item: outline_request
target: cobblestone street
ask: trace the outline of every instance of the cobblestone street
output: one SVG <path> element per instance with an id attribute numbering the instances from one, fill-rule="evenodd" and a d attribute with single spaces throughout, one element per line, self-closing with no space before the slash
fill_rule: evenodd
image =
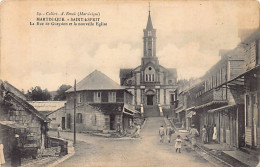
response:
<path id="1" fill-rule="evenodd" d="M 185 146 L 182 147 L 182 153 L 175 153 L 174 143 L 159 143 L 158 129 L 161 125 L 165 125 L 163 117 L 154 117 L 152 118 L 148 118 L 144 127 L 141 133 L 141 139 L 124 139 L 120 138 L 116 139 L 91 136 L 87 134 L 77 134 L 77 144 L 75 148 L 76 154 L 69 159 L 58 165 L 61 166 L 105 166 L 190 166 L 192 163 L 192 166 L 212 166 L 211 164 L 199 156 L 196 152 L 192 151 L 189 147 Z M 62 132 L 62 138 L 73 139 L 73 134 L 66 132 Z M 173 135 L 173 140 L 175 139 L 177 134 Z"/>

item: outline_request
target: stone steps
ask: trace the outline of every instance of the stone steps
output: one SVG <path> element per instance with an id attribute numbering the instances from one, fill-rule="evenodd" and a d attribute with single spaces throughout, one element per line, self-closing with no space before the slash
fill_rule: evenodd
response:
<path id="1" fill-rule="evenodd" d="M 160 111 L 158 106 L 144 106 L 144 116 L 147 117 L 160 117 Z"/>

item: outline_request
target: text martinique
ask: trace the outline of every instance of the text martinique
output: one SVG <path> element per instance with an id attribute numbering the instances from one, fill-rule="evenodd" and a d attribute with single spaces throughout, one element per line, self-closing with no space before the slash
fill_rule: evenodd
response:
<path id="1" fill-rule="evenodd" d="M 86 21 L 92 21 L 96 22 L 94 21 L 98 21 L 101 19 L 99 18 L 74 18 L 66 19 L 62 17 L 37 17 L 37 21 L 77 21 L 81 22 Z"/>

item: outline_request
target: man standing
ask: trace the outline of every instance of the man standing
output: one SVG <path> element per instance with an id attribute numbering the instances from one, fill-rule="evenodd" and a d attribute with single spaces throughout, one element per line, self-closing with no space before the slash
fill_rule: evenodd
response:
<path id="1" fill-rule="evenodd" d="M 161 127 L 159 129 L 160 142 L 163 143 L 165 132 L 163 125 L 161 125 Z"/>
<path id="2" fill-rule="evenodd" d="M 168 125 L 166 129 L 166 134 L 168 137 L 168 143 L 172 142 L 171 141 L 172 135 L 174 132 L 173 128 L 169 125 Z"/>
<path id="3" fill-rule="evenodd" d="M 62 130 L 63 129 L 59 126 L 61 125 L 58 125 L 58 138 L 60 138 L 60 134 Z"/>
<path id="4" fill-rule="evenodd" d="M 12 167 L 16 167 L 21 166 L 21 151 L 19 147 L 19 141 L 20 143 L 19 139 L 19 135 L 17 134 L 15 134 L 15 138 L 13 144 L 13 146 L 11 152 L 11 165 Z"/>

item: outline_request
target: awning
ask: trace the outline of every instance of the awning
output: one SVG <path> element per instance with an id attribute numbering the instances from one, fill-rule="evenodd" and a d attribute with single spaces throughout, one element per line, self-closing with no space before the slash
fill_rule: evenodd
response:
<path id="1" fill-rule="evenodd" d="M 210 106 L 215 104 L 224 105 L 228 103 L 227 101 L 211 101 L 211 102 L 198 106 L 194 107 L 195 110 Z"/>
<path id="2" fill-rule="evenodd" d="M 243 87 L 245 86 L 244 83 L 244 79 L 245 75 L 249 74 L 250 73 L 258 71 L 260 69 L 260 65 L 256 65 L 255 67 L 241 74 L 233 79 L 230 80 L 222 84 L 217 87 L 218 88 L 226 86 L 226 87 L 229 86 L 239 86 Z"/>
<path id="3" fill-rule="evenodd" d="M 185 109 L 182 109 L 177 111 L 175 112 L 178 113 L 185 111 Z"/>
<path id="4" fill-rule="evenodd" d="M 123 110 L 123 113 L 129 115 L 133 116 L 135 114 L 133 113 L 127 109 L 125 107 Z"/>
<path id="5" fill-rule="evenodd" d="M 188 111 L 194 109 L 196 107 L 193 107 L 195 106 L 191 107 L 185 110 Z"/>
<path id="6" fill-rule="evenodd" d="M 228 105 L 214 109 L 208 111 L 208 113 L 218 112 L 221 111 L 235 107 L 240 105 L 242 104 L 231 104 L 233 105 Z"/>
<path id="7" fill-rule="evenodd" d="M 132 105 L 124 104 L 124 108 L 128 110 L 133 113 L 139 113 L 139 111 L 135 110 L 134 107 L 130 106 Z"/>
<path id="8" fill-rule="evenodd" d="M 194 111 L 189 112 L 186 116 L 188 118 L 190 118 L 194 115 L 196 115 L 196 112 Z"/>
<path id="9" fill-rule="evenodd" d="M 28 127 L 22 124 L 16 123 L 18 122 L 8 121 L 0 121 L 0 124 L 6 126 L 16 129 L 25 129 Z"/>

